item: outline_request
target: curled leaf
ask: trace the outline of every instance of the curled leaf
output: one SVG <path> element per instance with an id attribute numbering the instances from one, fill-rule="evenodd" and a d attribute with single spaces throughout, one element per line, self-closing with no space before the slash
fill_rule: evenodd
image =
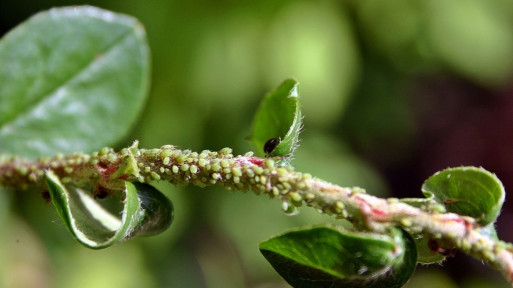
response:
<path id="1" fill-rule="evenodd" d="M 167 197 L 151 185 L 136 182 L 134 183 L 128 183 L 135 186 L 140 204 L 141 217 L 137 226 L 132 232 L 130 236 L 146 236 L 159 234 L 167 229 L 173 221 L 174 214 L 173 213 L 173 206 Z"/>
<path id="2" fill-rule="evenodd" d="M 442 204 L 446 207 L 447 211 L 463 215 L 474 217 L 480 225 L 485 226 L 495 221 L 499 214 L 505 199 L 505 193 L 504 188 L 500 180 L 492 173 L 482 168 L 472 167 L 458 167 L 443 170 L 435 174 L 426 180 L 422 186 L 422 191 L 425 196 Z"/>
<path id="3" fill-rule="evenodd" d="M 58 214 L 77 241 L 88 248 L 99 249 L 108 247 L 116 243 L 137 235 L 153 235 L 163 231 L 169 227 L 173 219 L 173 207 L 169 199 L 151 186 L 144 184 L 135 184 L 126 182 L 122 203 L 121 218 L 104 207 L 87 192 L 80 188 L 70 185 L 64 185 L 52 171 L 46 171 L 46 182 L 50 195 Z"/>
<path id="4" fill-rule="evenodd" d="M 278 88 L 268 94 L 262 101 L 253 121 L 253 127 L 250 139 L 257 154 L 261 156 L 288 156 L 292 154 L 298 145 L 298 139 L 302 123 L 302 117 L 300 109 L 299 94 L 299 84 L 296 80 L 288 79 L 283 82 Z"/>

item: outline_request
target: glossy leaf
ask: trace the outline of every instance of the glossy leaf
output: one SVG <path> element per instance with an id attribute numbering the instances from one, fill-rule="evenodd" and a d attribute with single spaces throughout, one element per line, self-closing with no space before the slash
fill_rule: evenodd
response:
<path id="1" fill-rule="evenodd" d="M 270 239 L 261 243 L 260 248 L 262 253 L 275 269 L 288 283 L 294 287 L 400 287 L 405 284 L 414 272 L 417 261 L 417 253 L 413 240 L 409 234 L 399 229 L 394 229 L 390 235 L 351 232 L 338 230 L 327 227 L 318 227 L 314 228 L 295 230 Z"/>
<path id="2" fill-rule="evenodd" d="M 0 123 L 0 153 L 21 155 L 27 158 L 80 151 L 89 152 L 114 143 L 126 135 L 142 108 L 149 89 L 150 57 L 144 29 L 136 19 L 89 6 L 76 6 L 53 9 L 37 14 L 15 28 L 3 37 L 0 42 Z"/>
<path id="3" fill-rule="evenodd" d="M 288 156 L 293 153 L 298 144 L 298 139 L 302 123 L 299 98 L 299 84 L 296 80 L 288 79 L 281 84 L 278 88 L 267 95 L 262 101 L 253 121 L 253 130 L 250 139 L 257 154 L 261 156 L 269 155 L 270 156 Z M 272 139 L 277 139 L 277 144 L 268 154 L 263 150 L 267 142 Z"/>
<path id="4" fill-rule="evenodd" d="M 58 214 L 74 237 L 83 245 L 89 248 L 96 249 L 105 248 L 128 238 L 138 235 L 150 235 L 162 232 L 169 227 L 173 219 L 173 207 L 170 201 L 156 189 L 146 184 L 134 184 L 127 181 L 122 204 L 121 217 L 114 215 L 82 189 L 69 185 L 64 185 L 52 171 L 47 171 L 46 176 L 46 182 L 50 195 Z"/>
<path id="5" fill-rule="evenodd" d="M 155 235 L 163 232 L 170 227 L 174 217 L 173 205 L 167 197 L 151 185 L 136 182 L 132 183 L 128 182 L 128 185 L 133 185 L 137 191 L 137 195 L 141 207 L 139 212 L 141 212 L 139 222 L 136 228 L 131 232 L 130 237 L 137 236 L 146 236 Z"/>
<path id="6" fill-rule="evenodd" d="M 422 187 L 422 191 L 427 198 L 431 198 L 445 206 L 447 211 L 476 218 L 479 224 L 484 226 L 494 222 L 498 216 L 504 202 L 505 196 L 504 188 L 500 180 L 493 174 L 482 168 L 472 167 L 460 167 L 456 168 L 451 168 L 438 172 L 426 180 Z"/>

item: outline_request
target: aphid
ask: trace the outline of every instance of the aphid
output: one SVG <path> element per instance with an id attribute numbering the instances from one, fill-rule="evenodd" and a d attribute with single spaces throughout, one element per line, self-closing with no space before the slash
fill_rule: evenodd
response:
<path id="1" fill-rule="evenodd" d="M 436 241 L 431 239 L 429 240 L 428 241 L 428 246 L 431 251 L 439 253 L 444 256 L 447 257 L 454 257 L 457 251 L 455 248 L 449 248 L 441 247 L 439 243 Z"/>
<path id="2" fill-rule="evenodd" d="M 278 138 L 271 138 L 264 144 L 264 148 L 263 149 L 266 154 L 266 156 L 268 156 L 273 152 L 280 142 Z"/>

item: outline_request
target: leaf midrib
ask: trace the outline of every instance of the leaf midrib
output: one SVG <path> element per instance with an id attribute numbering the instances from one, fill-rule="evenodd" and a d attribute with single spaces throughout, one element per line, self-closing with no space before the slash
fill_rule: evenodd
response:
<path id="1" fill-rule="evenodd" d="M 82 68 L 78 70 L 68 78 L 64 80 L 61 84 L 56 85 L 53 89 L 39 97 L 36 97 L 35 100 L 25 106 L 20 112 L 15 114 L 12 118 L 8 119 L 0 124 L 0 135 L 3 134 L 3 131 L 8 130 L 10 125 L 12 125 L 17 119 L 25 118 L 41 104 L 48 100 L 53 95 L 55 95 L 58 90 L 64 87 L 84 73 L 98 61 L 105 61 L 106 56 L 112 51 L 119 47 L 116 43 L 121 43 L 128 37 L 133 34 L 135 27 L 129 27 L 125 32 L 120 34 L 120 35 L 107 45 L 106 44 L 104 49 L 96 51 L 95 55 L 103 55 L 105 56 L 100 58 L 92 57 L 92 61 L 85 62 L 85 64 Z"/>

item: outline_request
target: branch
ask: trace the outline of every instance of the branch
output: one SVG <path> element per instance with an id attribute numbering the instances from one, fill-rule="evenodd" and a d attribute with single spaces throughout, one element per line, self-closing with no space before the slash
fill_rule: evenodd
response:
<path id="1" fill-rule="evenodd" d="M 93 193 L 99 189 L 104 193 L 114 193 L 123 187 L 123 181 L 140 182 L 168 181 L 174 184 L 192 184 L 202 187 L 219 184 L 229 190 L 252 191 L 257 194 L 265 194 L 281 200 L 285 211 L 290 212 L 304 203 L 320 212 L 351 221 L 359 229 L 378 232 L 382 232 L 391 226 L 398 226 L 415 235 L 422 235 L 427 238 L 442 243 L 444 247 L 458 249 L 480 260 L 486 261 L 489 265 L 501 271 L 509 282 L 513 284 L 513 245 L 482 234 L 479 226 L 473 218 L 452 213 L 442 213 L 444 208 L 433 203 L 417 207 L 409 205 L 396 198 L 382 199 L 365 193 L 363 189 L 355 187 L 351 188 L 341 187 L 311 176 L 310 174 L 294 171 L 293 167 L 276 165 L 282 157 L 266 158 L 254 157 L 252 152 L 233 157 L 231 148 L 225 148 L 217 152 L 205 150 L 199 153 L 188 150 L 179 150 L 169 144 L 158 149 L 137 149 L 137 142 L 132 146 L 115 153 L 111 148 L 105 148 L 90 155 L 78 153 L 66 156 L 60 155 L 50 158 L 42 158 L 34 161 L 24 160 L 14 157 L 0 156 L 0 186 L 17 189 L 24 189 L 36 185 L 43 186 L 45 171 L 51 170 L 65 183 L 93 187 Z"/>

